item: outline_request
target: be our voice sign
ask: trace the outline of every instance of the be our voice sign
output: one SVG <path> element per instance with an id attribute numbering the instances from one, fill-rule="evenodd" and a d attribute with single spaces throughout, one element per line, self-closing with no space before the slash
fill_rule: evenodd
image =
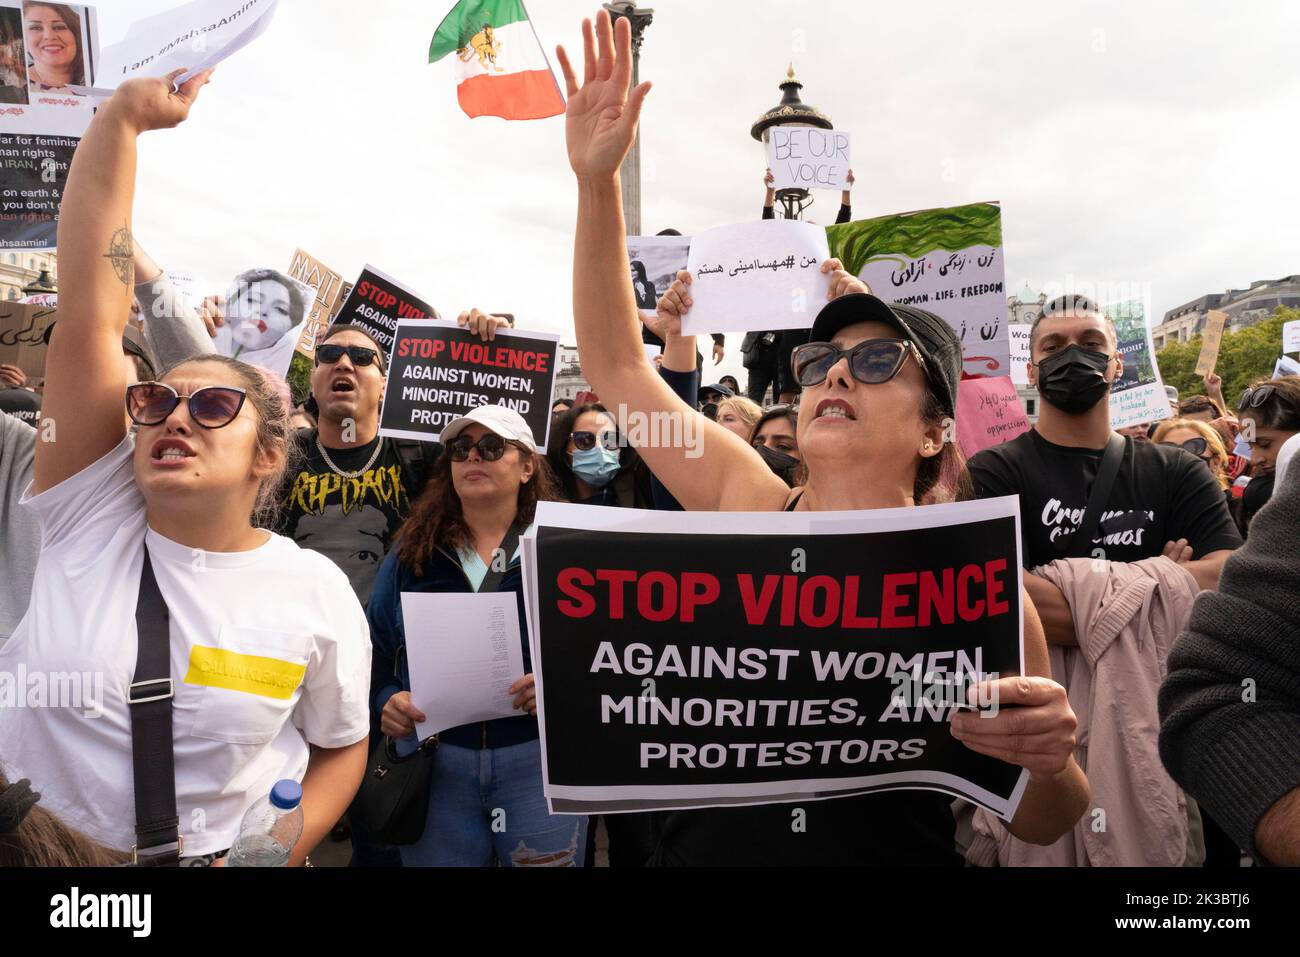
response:
<path id="1" fill-rule="evenodd" d="M 516 410 L 530 426 L 538 446 L 544 448 L 548 440 L 559 335 L 549 333 L 498 330 L 495 341 L 485 342 L 453 321 L 399 320 L 396 327 L 380 423 L 380 435 L 426 441 L 437 440 L 446 426 L 481 405 L 498 405 Z"/>
<path id="2" fill-rule="evenodd" d="M 850 136 L 847 132 L 797 127 L 774 127 L 769 130 L 768 149 L 768 164 L 773 173 L 777 189 L 797 188 L 808 189 L 816 188 L 842 190 L 848 188 L 846 177 L 851 165 L 851 149 Z"/>

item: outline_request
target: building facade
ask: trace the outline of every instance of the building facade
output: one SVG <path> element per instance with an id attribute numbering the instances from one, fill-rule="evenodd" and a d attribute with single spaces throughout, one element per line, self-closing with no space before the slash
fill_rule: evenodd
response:
<path id="1" fill-rule="evenodd" d="M 19 250 L 0 251 L 0 301 L 15 301 L 24 297 L 23 288 L 35 282 L 40 276 L 42 270 L 48 270 L 51 278 L 57 284 L 57 258 L 54 253 Z"/>
<path id="2" fill-rule="evenodd" d="M 1208 294 L 1167 312 L 1162 322 L 1152 330 L 1154 345 L 1157 351 L 1174 342 L 1187 342 L 1204 330 L 1208 312 L 1215 310 L 1228 313 L 1226 331 L 1235 332 L 1269 318 L 1279 306 L 1295 308 L 1300 307 L 1300 275 L 1292 275 L 1275 280 L 1263 280 L 1252 283 L 1247 289 L 1230 289 L 1223 293 Z"/>
<path id="3" fill-rule="evenodd" d="M 554 401 L 562 399 L 574 400 L 579 393 L 591 391 L 590 387 L 583 376 L 579 362 L 578 350 L 576 346 L 569 346 L 561 344 L 558 351 Z"/>

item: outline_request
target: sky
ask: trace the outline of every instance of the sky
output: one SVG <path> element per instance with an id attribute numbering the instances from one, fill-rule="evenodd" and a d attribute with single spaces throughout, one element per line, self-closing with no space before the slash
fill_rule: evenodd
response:
<path id="1" fill-rule="evenodd" d="M 1300 272 L 1299 71 L 1294 64 L 1300 5 L 1287 2 L 922 2 L 906 4 L 836 0 L 659 0 L 642 50 L 641 77 L 655 82 L 643 116 L 643 225 L 650 234 L 670 225 L 686 234 L 759 216 L 765 156 L 748 129 L 777 100 L 789 62 L 805 85 L 801 95 L 854 137 L 854 218 L 989 200 L 1002 202 L 1008 293 L 1031 286 L 1098 292 L 1103 301 L 1143 297 L 1154 315 L 1209 292 Z M 571 295 L 575 186 L 564 149 L 562 118 L 520 123 L 466 118 L 457 106 L 451 62 L 426 63 L 429 40 L 452 0 L 283 0 L 268 33 L 221 65 L 184 126 L 142 138 L 135 220 L 136 237 L 162 264 L 194 274 L 209 291 L 222 291 L 233 275 L 252 266 L 286 267 L 297 246 L 352 278 L 366 262 L 399 279 L 449 317 L 472 306 L 515 313 L 521 326 L 556 331 L 572 342 Z M 557 42 L 580 47 L 580 20 L 599 9 L 591 0 L 531 0 L 528 8 L 549 55 Z M 130 22 L 175 5 L 167 0 L 104 0 L 99 5 L 101 43 L 118 40 Z M 821 191 L 805 219 L 833 222 L 839 196 Z M 739 335 L 718 374 L 740 372 Z"/>

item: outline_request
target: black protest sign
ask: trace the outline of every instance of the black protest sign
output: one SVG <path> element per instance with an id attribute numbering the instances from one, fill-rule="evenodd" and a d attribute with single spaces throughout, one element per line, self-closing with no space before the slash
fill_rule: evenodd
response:
<path id="1" fill-rule="evenodd" d="M 526 541 L 547 797 L 557 812 L 631 811 L 814 799 L 880 790 L 927 788 L 966 798 L 1009 819 L 1028 779 L 1024 769 L 972 752 L 950 735 L 949 718 L 973 684 L 1022 673 L 1019 541 L 1014 498 L 957 505 L 818 518 L 815 513 L 740 516 L 657 513 L 652 517 L 590 515 L 572 506 L 540 506 L 534 539 Z"/>
<path id="2" fill-rule="evenodd" d="M 403 321 L 398 325 L 388 373 L 380 425 L 381 435 L 435 441 L 447 425 L 481 405 L 498 405 L 516 410 L 529 426 L 539 447 L 545 448 L 549 435 L 558 335 L 544 333 L 497 330 L 495 340 L 489 342 L 449 321 L 427 322 Z"/>
<path id="3" fill-rule="evenodd" d="M 437 311 L 396 280 L 367 265 L 352 288 L 331 324 L 349 324 L 364 328 L 382 346 L 386 354 L 391 353 L 398 322 L 403 319 L 438 319 Z"/>
<path id="4" fill-rule="evenodd" d="M 56 246 L 58 217 L 69 168 L 79 140 L 71 137 L 0 133 L 0 184 L 0 249 L 53 250 Z"/>

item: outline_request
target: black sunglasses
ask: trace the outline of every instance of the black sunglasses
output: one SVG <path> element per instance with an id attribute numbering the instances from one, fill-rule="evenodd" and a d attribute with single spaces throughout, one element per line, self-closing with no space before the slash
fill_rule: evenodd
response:
<path id="1" fill-rule="evenodd" d="M 215 386 L 198 389 L 191 396 L 182 396 L 169 386 L 161 383 L 140 383 L 128 387 L 126 394 L 126 407 L 132 422 L 141 426 L 155 426 L 165 421 L 180 404 L 182 399 L 187 399 L 190 417 L 199 426 L 209 429 L 217 429 L 227 426 L 237 418 L 246 399 L 246 391 L 240 388 Z"/>
<path id="2" fill-rule="evenodd" d="M 1161 442 L 1160 445 L 1181 448 L 1198 457 L 1204 457 L 1208 449 L 1208 443 L 1206 439 L 1202 437 L 1195 437 L 1182 443 L 1166 442 Z"/>
<path id="3" fill-rule="evenodd" d="M 1278 392 L 1273 384 L 1265 384 L 1253 389 L 1246 389 L 1239 403 L 1239 411 L 1247 408 L 1258 409 Z"/>
<path id="4" fill-rule="evenodd" d="M 596 447 L 598 439 L 596 434 L 589 431 L 576 431 L 571 434 L 572 441 L 579 451 L 588 451 Z M 619 440 L 617 434 L 612 431 L 605 431 L 599 436 L 599 440 L 604 449 L 611 451 L 619 451 Z"/>
<path id="5" fill-rule="evenodd" d="M 467 435 L 462 435 L 449 442 L 446 447 L 452 461 L 462 463 L 468 460 L 471 451 L 476 449 L 484 462 L 494 462 L 500 460 L 504 455 L 508 444 L 506 440 L 495 434 L 490 433 L 483 435 L 476 443 Z"/>
<path id="6" fill-rule="evenodd" d="M 361 367 L 368 366 L 379 361 L 380 357 L 378 352 L 369 348 L 357 346 L 345 346 L 334 344 L 325 344 L 317 347 L 315 351 L 316 365 L 331 365 L 337 363 L 346 352 L 354 366 Z"/>
<path id="7" fill-rule="evenodd" d="M 900 339 L 869 339 L 847 350 L 825 342 L 813 342 L 797 347 L 792 354 L 791 364 L 797 382 L 803 387 L 812 387 L 824 382 L 832 368 L 844 357 L 848 357 L 850 370 L 855 379 L 865 384 L 881 384 L 890 380 L 899 373 L 909 354 L 914 354 L 923 371 L 927 369 L 925 360 L 912 342 Z"/>

